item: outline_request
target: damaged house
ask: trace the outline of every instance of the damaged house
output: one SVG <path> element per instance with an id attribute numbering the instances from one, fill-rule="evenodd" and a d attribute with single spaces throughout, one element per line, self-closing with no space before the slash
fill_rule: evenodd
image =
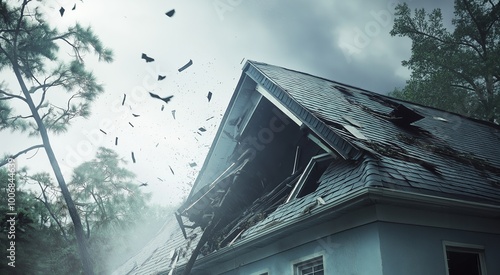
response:
<path id="1" fill-rule="evenodd" d="M 187 199 L 154 240 L 113 274 L 369 274 L 412 274 L 473 275 L 500 274 L 500 126 L 400 100 L 308 74 L 249 60 L 243 67 L 243 72 L 202 168 Z"/>

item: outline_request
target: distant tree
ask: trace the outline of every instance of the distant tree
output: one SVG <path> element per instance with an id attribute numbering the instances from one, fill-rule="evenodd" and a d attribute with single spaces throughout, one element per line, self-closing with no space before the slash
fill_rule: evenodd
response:
<path id="1" fill-rule="evenodd" d="M 112 52 L 104 47 L 99 39 L 90 28 L 86 28 L 77 24 L 63 32 L 51 27 L 39 8 L 44 5 L 46 1 L 23 0 L 16 2 L 15 6 L 2 1 L 0 5 L 0 70 L 11 69 L 19 85 L 20 92 L 12 92 L 5 82 L 0 87 L 0 130 L 7 129 L 14 131 L 28 132 L 31 136 L 40 136 L 43 143 L 26 148 L 10 157 L 15 158 L 21 154 L 36 148 L 44 148 L 60 188 L 73 224 L 83 268 L 85 274 L 94 274 L 92 264 L 85 240 L 84 232 L 81 221 L 53 150 L 49 138 L 49 132 L 60 133 L 66 131 L 71 120 L 77 117 L 88 117 L 90 104 L 103 90 L 102 86 L 98 83 L 92 73 L 85 68 L 83 60 L 86 53 L 92 52 L 98 55 L 99 60 L 108 62 L 112 61 Z M 27 107 L 29 113 L 16 112 L 10 103 L 15 101 Z M 74 53 L 72 57 L 67 60 L 59 58 L 67 54 L 57 56 L 62 46 Z M 6 164 L 6 160 L 2 160 L 0 166 Z M 66 95 L 65 102 L 61 100 Z M 53 99 L 50 103 L 49 98 Z"/>
<path id="2" fill-rule="evenodd" d="M 51 219 L 47 209 L 34 193 L 21 187 L 26 183 L 25 179 L 16 177 L 15 204 L 14 212 L 7 208 L 7 196 L 0 196 L 0 209 L 2 216 L 0 222 L 0 254 L 3 259 L 7 259 L 9 241 L 15 241 L 16 260 L 15 265 L 15 269 L 3 263 L 0 267 L 0 274 L 81 274 L 81 264 L 78 258 L 77 248 L 73 238 L 70 242 L 62 235 L 59 227 L 55 226 Z M 7 185 L 10 179 L 5 169 L 0 169 L 0 190 L 3 194 L 7 194 Z M 6 221 L 13 216 L 5 215 L 5 213 L 16 212 L 15 239 L 9 239 L 9 223 Z M 44 180 L 43 176 L 40 180 Z M 19 175 L 23 173 L 16 173 Z"/>
<path id="3" fill-rule="evenodd" d="M 117 153 L 110 149 L 99 147 L 95 159 L 82 164 L 75 169 L 69 187 L 86 228 L 87 237 L 90 242 L 90 247 L 96 263 L 96 270 L 100 273 L 108 273 L 106 261 L 110 254 L 118 253 L 114 246 L 113 240 L 127 240 L 134 229 L 142 223 L 146 223 L 155 220 L 148 216 L 151 211 L 148 205 L 151 195 L 142 191 L 135 179 L 135 174 L 122 167 L 126 162 L 120 159 Z"/>
<path id="4" fill-rule="evenodd" d="M 394 36 L 409 37 L 412 41 L 412 53 L 410 59 L 401 63 L 411 70 L 411 77 L 404 88 L 394 90 L 390 95 L 477 118 L 497 123 L 500 119 L 500 90 L 499 86 L 500 76 L 500 6 L 498 0 L 455 0 L 455 15 L 452 21 L 454 28 L 452 32 L 443 25 L 443 19 L 440 9 L 436 9 L 429 13 L 422 9 L 416 9 L 413 15 L 407 4 L 399 4 L 396 8 L 394 26 L 390 33 Z"/>

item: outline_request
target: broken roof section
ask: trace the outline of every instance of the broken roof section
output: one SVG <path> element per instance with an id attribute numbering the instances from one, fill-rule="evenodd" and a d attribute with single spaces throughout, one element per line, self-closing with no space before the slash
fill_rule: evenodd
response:
<path id="1" fill-rule="evenodd" d="M 258 242 L 268 242 L 294 228 L 307 226 L 306 222 L 318 222 L 304 214 L 334 213 L 338 205 L 374 190 L 390 190 L 405 194 L 406 198 L 419 197 L 500 206 L 500 126 L 400 100 L 307 74 L 254 61 L 247 61 L 235 92 L 226 111 L 211 148 L 187 201 L 177 210 L 177 219 L 183 232 L 175 235 L 190 243 L 189 253 L 175 253 L 182 246 L 178 240 L 158 250 L 155 254 L 170 255 L 178 267 L 188 269 L 196 261 L 195 269 L 209 265 L 210 261 L 221 260 L 227 253 L 236 249 L 241 252 Z M 129 269 L 139 273 L 142 267 L 129 264 Z M 143 261 L 144 268 L 154 266 L 150 261 Z M 379 192 L 378 195 L 386 196 L 390 193 Z"/>

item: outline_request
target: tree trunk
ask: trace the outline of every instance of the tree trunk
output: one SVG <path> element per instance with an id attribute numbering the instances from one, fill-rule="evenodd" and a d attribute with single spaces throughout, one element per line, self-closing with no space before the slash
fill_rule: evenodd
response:
<path id="1" fill-rule="evenodd" d="M 34 104 L 30 94 L 27 88 L 18 66 L 15 62 L 12 62 L 14 72 L 16 76 L 26 100 L 26 101 L 37 124 L 47 155 L 64 198 L 71 218 L 73 223 L 84 273 L 87 275 L 92 275 L 94 274 L 92 262 L 86 243 L 83 227 L 75 205 L 67 186 L 56 158 L 50 143 L 47 130 Z"/>

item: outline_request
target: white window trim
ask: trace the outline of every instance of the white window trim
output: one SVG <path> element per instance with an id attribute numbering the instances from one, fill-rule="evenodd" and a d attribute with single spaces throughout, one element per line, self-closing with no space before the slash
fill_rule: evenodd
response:
<path id="1" fill-rule="evenodd" d="M 249 275 L 260 275 L 264 273 L 267 273 L 269 275 L 270 273 L 269 269 L 267 268 L 265 269 L 257 271 L 259 272 L 254 272 Z"/>
<path id="2" fill-rule="evenodd" d="M 291 261 L 291 274 L 295 275 L 297 270 L 296 269 L 296 265 L 300 264 L 301 263 L 306 262 L 313 259 L 318 257 L 322 257 L 323 265 L 323 270 L 324 274 L 329 274 L 325 264 L 325 256 L 324 252 L 316 252 L 318 253 L 309 254 L 306 256 Z"/>
<path id="3" fill-rule="evenodd" d="M 487 272 L 485 258 L 485 247 L 482 245 L 473 244 L 456 242 L 448 241 L 443 241 L 443 253 L 445 265 L 445 275 L 449 275 L 448 269 L 447 251 L 454 251 L 476 253 L 479 255 L 480 266 L 481 270 L 481 275 L 487 275 Z"/>
<path id="4" fill-rule="evenodd" d="M 307 180 L 308 179 L 311 172 L 311 171 L 318 161 L 319 162 L 324 161 L 330 159 L 334 159 L 334 158 L 331 154 L 327 153 L 323 153 L 312 157 L 309 162 L 304 171 L 295 185 L 290 194 L 285 202 L 286 203 L 287 203 L 292 199 L 296 198 L 298 194 L 301 190 L 304 184 Z"/>

